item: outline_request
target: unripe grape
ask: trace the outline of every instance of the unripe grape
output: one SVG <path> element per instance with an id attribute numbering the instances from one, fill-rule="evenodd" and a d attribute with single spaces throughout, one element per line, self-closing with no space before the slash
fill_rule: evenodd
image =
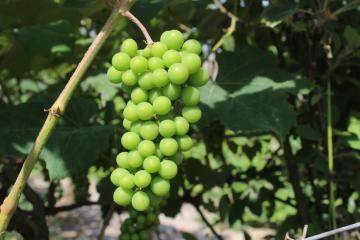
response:
<path id="1" fill-rule="evenodd" d="M 114 202 L 121 206 L 125 206 L 129 204 L 131 201 L 133 194 L 133 192 L 131 190 L 125 189 L 121 187 L 119 187 L 114 191 L 113 198 Z"/>
<path id="2" fill-rule="evenodd" d="M 187 67 L 189 74 L 193 74 L 199 71 L 201 66 L 201 60 L 199 56 L 193 53 L 185 53 L 181 58 L 181 63 L 185 65 Z"/>
<path id="3" fill-rule="evenodd" d="M 123 120 L 123 126 L 126 130 L 130 131 L 131 127 L 131 124 L 132 122 L 125 118 Z"/>
<path id="4" fill-rule="evenodd" d="M 174 121 L 170 120 L 164 120 L 160 122 L 159 127 L 159 133 L 164 137 L 169 137 L 173 136 L 176 132 L 176 125 Z"/>
<path id="5" fill-rule="evenodd" d="M 170 99 L 164 96 L 160 96 L 156 98 L 155 98 L 153 102 L 153 108 L 156 114 L 163 115 L 167 114 L 171 109 L 171 103 Z"/>
<path id="6" fill-rule="evenodd" d="M 132 189 L 135 185 L 134 180 L 134 176 L 132 174 L 128 173 L 126 174 L 124 174 L 119 180 L 119 185 L 120 185 L 122 189 Z"/>
<path id="7" fill-rule="evenodd" d="M 149 90 L 153 88 L 153 80 L 152 73 L 148 72 L 146 73 L 144 73 L 140 78 L 138 82 L 138 83 L 141 88 L 145 90 Z"/>
<path id="8" fill-rule="evenodd" d="M 110 179 L 112 183 L 116 186 L 120 186 L 119 182 L 122 177 L 127 174 L 129 174 L 129 173 L 126 169 L 122 168 L 118 168 L 114 170 L 113 170 L 110 176 Z"/>
<path id="9" fill-rule="evenodd" d="M 139 170 L 141 171 L 136 172 L 134 179 L 135 185 L 139 187 L 140 188 L 144 188 L 150 185 L 151 181 L 151 176 L 148 172 L 144 170 Z"/>
<path id="10" fill-rule="evenodd" d="M 143 122 L 140 128 L 140 134 L 143 139 L 149 140 L 153 140 L 157 137 L 159 133 L 157 124 L 155 122 L 149 121 Z"/>
<path id="11" fill-rule="evenodd" d="M 133 208 L 137 210 L 138 211 L 144 211 L 148 208 L 150 204 L 150 200 L 148 196 L 145 192 L 141 191 L 137 191 L 133 196 L 131 201 Z"/>
<path id="12" fill-rule="evenodd" d="M 187 80 L 189 76 L 189 72 L 187 66 L 182 63 L 176 63 L 172 65 L 171 66 L 168 71 L 168 76 L 170 80 L 171 83 L 180 85 L 185 83 Z"/>
<path id="13" fill-rule="evenodd" d="M 159 174 L 162 178 L 169 180 L 175 177 L 178 171 L 177 165 L 172 161 L 168 160 L 163 160 L 160 167 Z"/>
<path id="14" fill-rule="evenodd" d="M 139 152 L 137 151 L 130 151 L 127 156 L 128 158 L 128 163 L 131 168 L 135 169 L 140 167 L 141 165 L 142 167 L 143 162 L 143 158 Z"/>
<path id="15" fill-rule="evenodd" d="M 169 49 L 171 50 L 167 50 L 162 57 L 163 64 L 167 67 L 169 68 L 171 66 L 176 63 L 180 63 L 182 59 L 178 51 L 173 50 Z"/>
<path id="16" fill-rule="evenodd" d="M 136 134 L 140 135 L 140 129 L 142 125 L 141 121 L 135 121 L 137 122 L 132 122 L 131 127 L 130 131 L 131 130 L 133 132 L 138 133 Z"/>
<path id="17" fill-rule="evenodd" d="M 163 138 L 160 142 L 159 147 L 162 154 L 166 156 L 170 156 L 175 155 L 178 149 L 178 145 L 175 139 L 171 138 Z"/>
<path id="18" fill-rule="evenodd" d="M 152 89 L 149 93 L 149 97 L 148 98 L 151 103 L 153 103 L 156 98 L 162 95 L 162 93 L 161 89 L 157 88 Z"/>
<path id="19" fill-rule="evenodd" d="M 160 167 L 160 159 L 156 156 L 150 156 L 146 158 L 145 158 L 143 162 L 143 167 L 146 171 L 150 173 L 154 173 L 158 171 Z"/>
<path id="20" fill-rule="evenodd" d="M 188 39 L 190 40 L 185 41 L 182 47 L 182 50 L 189 52 L 194 53 L 198 55 L 201 53 L 201 45 L 198 41 L 193 39 Z"/>
<path id="21" fill-rule="evenodd" d="M 119 71 L 112 66 L 108 69 L 107 74 L 107 76 L 110 82 L 111 81 L 113 83 L 121 83 L 122 79 L 122 74 L 124 74 L 120 71 Z"/>
<path id="22" fill-rule="evenodd" d="M 129 150 L 133 150 L 137 148 L 138 144 L 140 143 L 140 139 L 139 135 L 133 132 L 126 132 L 121 138 L 121 143 L 123 147 Z"/>
<path id="23" fill-rule="evenodd" d="M 123 72 L 122 76 L 122 80 L 123 84 L 129 86 L 133 86 L 137 84 L 137 77 L 135 73 L 131 70 L 126 70 L 128 71 Z"/>
<path id="24" fill-rule="evenodd" d="M 116 161 L 118 166 L 122 168 L 126 168 L 126 169 L 130 168 L 128 161 L 127 154 L 129 153 L 125 152 L 123 152 L 119 153 L 116 157 Z"/>
<path id="25" fill-rule="evenodd" d="M 162 34 L 160 38 L 160 42 L 164 43 L 167 47 L 169 49 L 180 50 L 184 42 L 184 40 L 183 36 L 181 32 L 177 30 L 169 30 L 171 31 L 166 31 Z"/>
<path id="26" fill-rule="evenodd" d="M 182 162 L 184 157 L 183 154 L 183 153 L 178 151 L 174 156 L 168 157 L 168 158 L 178 165 Z"/>
<path id="27" fill-rule="evenodd" d="M 190 75 L 189 81 L 188 81 L 191 86 L 198 87 L 205 85 L 209 80 L 209 75 L 207 71 L 205 69 L 201 68 L 200 69 L 200 70 L 191 76 Z"/>
<path id="28" fill-rule="evenodd" d="M 200 101 L 200 94 L 199 90 L 194 87 L 188 86 L 182 91 L 181 95 L 181 99 L 184 104 L 184 105 L 189 106 L 196 106 Z"/>
<path id="29" fill-rule="evenodd" d="M 138 87 L 134 89 L 131 93 L 131 99 L 134 103 L 138 104 L 139 103 L 147 101 L 148 97 L 148 95 L 149 95 L 147 91 L 141 88 Z"/>
<path id="30" fill-rule="evenodd" d="M 155 154 L 156 149 L 155 145 L 152 141 L 148 140 L 144 140 L 140 142 L 138 146 L 138 151 L 143 158 L 144 156 L 144 158 L 152 155 Z"/>
<path id="31" fill-rule="evenodd" d="M 142 56 L 134 56 L 130 61 L 130 67 L 133 72 L 137 74 L 139 74 L 145 72 L 148 68 L 148 63 L 146 58 Z"/>
<path id="32" fill-rule="evenodd" d="M 129 55 L 123 52 L 121 52 L 116 54 L 115 54 L 112 59 L 112 65 L 119 71 L 124 71 L 129 69 L 130 65 L 130 59 Z"/>
<path id="33" fill-rule="evenodd" d="M 152 56 L 161 58 L 166 51 L 168 50 L 167 46 L 163 43 L 159 42 L 155 42 L 151 47 L 151 50 Z"/>
<path id="34" fill-rule="evenodd" d="M 191 123 L 195 123 L 195 122 L 199 121 L 202 115 L 201 111 L 198 106 L 194 106 L 190 107 L 184 107 L 182 110 L 182 115 L 187 121 Z"/>
<path id="35" fill-rule="evenodd" d="M 126 53 L 127 54 L 131 57 L 135 56 L 137 55 L 138 47 L 136 42 L 132 39 L 127 39 L 122 43 L 121 47 L 121 51 Z"/>
<path id="36" fill-rule="evenodd" d="M 167 71 L 163 69 L 157 69 L 153 72 L 152 77 L 152 82 L 154 86 L 158 87 L 162 87 L 166 86 L 169 82 L 168 75 Z"/>
<path id="37" fill-rule="evenodd" d="M 136 121 L 140 118 L 139 117 L 137 113 L 137 109 L 135 104 L 135 106 L 133 105 L 127 105 L 124 110 L 123 112 L 124 118 L 132 122 Z"/>
<path id="38" fill-rule="evenodd" d="M 152 180 L 151 185 L 151 189 L 154 194 L 158 196 L 164 196 L 168 194 L 170 190 L 170 185 L 169 181 L 164 179 L 160 177 L 156 177 Z"/>
<path id="39" fill-rule="evenodd" d="M 158 57 L 151 57 L 148 61 L 148 66 L 151 71 L 155 71 L 157 69 L 163 69 L 164 67 L 164 65 L 162 59 Z"/>
<path id="40" fill-rule="evenodd" d="M 180 136 L 177 138 L 177 142 L 179 147 L 181 151 L 186 151 L 190 150 L 193 144 L 192 139 L 190 136 L 186 135 L 182 136 Z"/>
<path id="41" fill-rule="evenodd" d="M 151 51 L 150 47 L 146 46 L 148 47 L 143 48 L 145 49 L 138 50 L 138 54 L 146 58 L 150 58 L 151 56 Z"/>
<path id="42" fill-rule="evenodd" d="M 153 107 L 150 103 L 146 102 L 141 102 L 136 106 L 137 112 L 138 117 L 142 120 L 148 120 L 152 118 L 154 114 L 154 109 Z"/>
<path id="43" fill-rule="evenodd" d="M 182 136 L 180 135 L 185 135 L 189 130 L 189 128 L 190 126 L 188 121 L 184 118 L 179 116 L 180 117 L 176 117 L 175 120 L 176 130 L 176 134 Z"/>

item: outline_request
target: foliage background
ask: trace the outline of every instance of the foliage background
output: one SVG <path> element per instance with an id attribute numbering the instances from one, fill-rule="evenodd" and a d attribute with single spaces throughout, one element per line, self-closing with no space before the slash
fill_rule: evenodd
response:
<path id="1" fill-rule="evenodd" d="M 154 39 L 158 39 L 163 31 L 172 28 L 181 29 L 187 37 L 198 38 L 203 44 L 203 58 L 207 60 L 206 67 L 212 72 L 213 80 L 201 89 L 203 116 L 202 122 L 193 128 L 192 135 L 197 144 L 182 165 L 180 174 L 173 182 L 171 195 L 163 211 L 166 215 L 175 216 L 184 201 L 217 214 L 217 223 L 223 223 L 240 230 L 244 225 L 269 227 L 277 230 L 273 238 L 282 239 L 287 231 L 298 232 L 306 222 L 310 224 L 309 235 L 329 229 L 329 209 L 328 184 L 331 179 L 336 183 L 336 217 L 338 225 L 350 224 L 360 219 L 359 197 L 360 185 L 360 129 L 359 100 L 360 16 L 356 1 L 286 1 L 227 0 L 222 2 L 226 9 L 235 15 L 223 13 L 212 0 L 138 0 L 132 11 L 147 27 Z M 46 116 L 43 110 L 49 107 L 64 86 L 69 77 L 108 15 L 109 10 L 103 1 L 89 0 L 5 0 L 0 3 L 0 200 L 4 199 Z M 101 195 L 99 202 L 105 215 L 112 202 L 112 189 L 108 176 L 115 163 L 114 157 L 121 149 L 119 138 L 124 130 L 121 125 L 121 113 L 127 97 L 120 87 L 107 82 L 105 73 L 112 55 L 118 51 L 121 43 L 128 36 L 141 43 L 144 39 L 138 29 L 126 19 L 122 19 L 92 64 L 45 149 L 34 172 L 51 183 L 48 192 L 42 195 L 27 186 L 20 206 L 9 227 L 32 239 L 47 239 L 46 216 L 56 213 L 56 200 L 61 194 L 59 180 L 69 176 L 75 185 L 76 205 L 87 205 L 89 178 L 96 177 Z M 335 173 L 333 177 L 329 176 L 327 157 L 327 142 L 326 84 L 329 80 L 332 84 Z M 220 41 L 221 46 L 214 52 L 210 49 Z"/>

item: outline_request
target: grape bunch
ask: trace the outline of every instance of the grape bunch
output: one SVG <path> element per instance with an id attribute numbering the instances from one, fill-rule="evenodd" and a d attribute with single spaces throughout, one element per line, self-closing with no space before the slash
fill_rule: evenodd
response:
<path id="1" fill-rule="evenodd" d="M 152 196 L 159 197 L 165 197 L 170 191 L 170 180 L 175 177 L 178 171 L 178 166 L 183 158 L 183 152 L 190 150 L 193 143 L 192 138 L 188 135 L 190 124 L 195 123 L 201 119 L 201 111 L 198 106 L 200 99 L 200 91 L 196 88 L 208 83 L 209 74 L 202 67 L 200 55 L 201 51 L 201 44 L 192 38 L 184 42 L 183 36 L 177 29 L 163 32 L 159 41 L 139 50 L 136 42 L 132 39 L 127 39 L 122 43 L 120 52 L 115 54 L 112 59 L 112 65 L 108 70 L 108 79 L 114 83 L 121 83 L 123 88 L 129 95 L 129 99 L 123 112 L 123 126 L 128 131 L 121 136 L 121 144 L 127 150 L 118 154 L 116 160 L 118 167 L 111 174 L 111 182 L 118 187 L 113 194 L 114 201 L 119 205 L 124 206 L 131 204 L 136 211 L 146 211 L 151 204 Z"/>
<path id="2" fill-rule="evenodd" d="M 139 212 L 132 210 L 134 211 L 130 211 L 129 217 L 122 223 L 121 227 L 121 231 L 120 240 L 146 240 L 150 239 L 150 232 L 155 231 L 159 223 L 158 212 L 154 212 L 154 210 L 143 212 Z"/>

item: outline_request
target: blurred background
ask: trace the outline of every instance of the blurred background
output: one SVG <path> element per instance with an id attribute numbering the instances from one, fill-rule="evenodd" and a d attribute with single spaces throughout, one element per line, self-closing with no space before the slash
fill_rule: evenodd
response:
<path id="1" fill-rule="evenodd" d="M 202 59 L 212 77 L 211 81 L 201 89 L 203 118 L 190 132 L 197 143 L 181 165 L 180 173 L 172 183 L 171 195 L 161 210 L 159 229 L 153 233 L 153 239 L 283 239 L 288 231 L 292 237 L 300 234 L 304 224 L 309 224 L 308 236 L 334 228 L 330 216 L 335 215 L 337 226 L 350 224 L 360 220 L 360 121 L 360 23 L 359 0 L 315 0 L 137 0 L 132 11 L 148 29 L 155 41 L 165 29 L 179 29 L 186 38 L 197 38 L 203 45 Z M 6 239 L 118 239 L 121 223 L 127 216 L 127 210 L 115 206 L 112 202 L 113 187 L 108 175 L 115 166 L 115 155 L 121 151 L 122 113 L 127 97 L 120 86 L 108 82 L 106 75 L 112 56 L 119 51 L 122 40 L 132 37 L 145 48 L 143 36 L 134 24 L 122 18 L 91 65 L 44 150 L 21 197 L 20 205 L 11 222 Z M 1 0 L 0 5 L 0 201 L 4 199 L 15 179 L 47 115 L 43 110 L 51 106 L 110 13 L 110 7 L 102 0 Z M 334 174 L 328 168 L 328 139 L 327 130 L 331 125 L 333 129 Z M 329 182 L 335 183 L 335 210 L 329 211 Z M 360 239 L 360 232 L 341 234 L 341 239 Z M 327 106 L 332 108 L 332 117 L 328 118 Z"/>

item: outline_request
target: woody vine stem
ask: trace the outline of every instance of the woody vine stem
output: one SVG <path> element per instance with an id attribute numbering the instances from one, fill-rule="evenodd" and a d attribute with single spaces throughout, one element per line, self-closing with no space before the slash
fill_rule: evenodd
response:
<path id="1" fill-rule="evenodd" d="M 4 239 L 6 230 L 12 217 L 16 210 L 18 205 L 19 199 L 33 168 L 38 160 L 43 149 L 54 129 L 60 117 L 65 111 L 69 101 L 77 86 L 80 81 L 93 60 L 103 45 L 115 26 L 119 16 L 125 16 L 135 23 L 143 33 L 146 39 L 147 44 L 152 44 L 152 40 L 149 34 L 139 20 L 129 12 L 130 7 L 134 4 L 135 0 L 118 0 L 115 3 L 111 14 L 99 33 L 90 46 L 75 70 L 67 84 L 50 109 L 46 110 L 48 115 L 35 141 L 30 153 L 26 158 L 14 184 L 8 196 L 4 200 L 0 207 L 0 240 Z"/>

